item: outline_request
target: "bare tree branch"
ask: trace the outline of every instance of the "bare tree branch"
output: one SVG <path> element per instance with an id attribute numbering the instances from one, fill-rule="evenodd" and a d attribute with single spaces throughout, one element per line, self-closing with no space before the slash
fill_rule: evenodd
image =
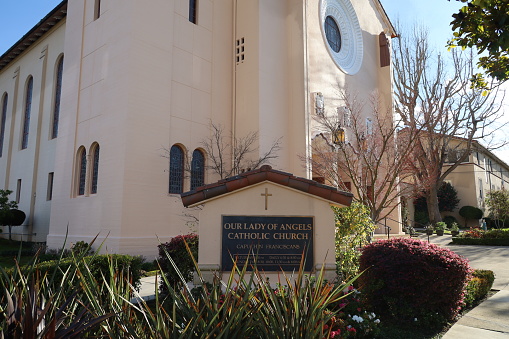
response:
<path id="1" fill-rule="evenodd" d="M 413 28 L 409 37 L 400 38 L 393 46 L 395 110 L 405 127 L 401 132 L 419 136 L 415 146 L 407 157 L 408 168 L 414 172 L 414 178 L 417 189 L 425 191 L 430 221 L 434 223 L 441 220 L 438 205 L 437 191 L 444 179 L 463 162 L 468 159 L 475 141 L 483 139 L 487 130 L 491 134 L 503 126 L 496 124 L 502 113 L 500 104 L 503 94 L 499 91 L 497 83 L 492 83 L 488 92 L 471 87 L 471 78 L 475 71 L 473 53 L 462 53 L 454 49 L 447 60 L 439 54 L 435 55 L 429 48 L 427 31 L 421 28 Z M 496 147 L 506 142 L 501 140 L 499 145 L 488 143 L 486 147 Z M 461 155 L 451 162 L 452 153 Z"/>

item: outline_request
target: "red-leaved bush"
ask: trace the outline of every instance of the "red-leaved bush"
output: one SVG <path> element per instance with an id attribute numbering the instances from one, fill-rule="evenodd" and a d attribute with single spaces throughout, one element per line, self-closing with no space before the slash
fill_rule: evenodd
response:
<path id="1" fill-rule="evenodd" d="M 363 247 L 360 262 L 360 270 L 365 271 L 358 280 L 362 294 L 366 299 L 366 303 L 372 307 L 374 312 L 380 315 L 383 321 L 419 326 L 438 327 L 457 316 L 463 302 L 465 285 L 469 281 L 472 270 L 469 265 L 467 260 L 448 249 L 415 239 L 403 238 L 378 241 Z"/>
<path id="2" fill-rule="evenodd" d="M 193 273 L 195 268 L 192 257 L 186 247 L 185 242 L 189 246 L 191 253 L 195 260 L 198 260 L 198 234 L 193 234 L 181 235 L 172 238 L 171 241 L 158 245 L 159 253 L 158 261 L 164 274 L 172 285 L 182 283 L 180 278 L 167 256 L 167 252 L 177 265 L 180 272 L 185 280 L 186 281 L 191 281 L 193 277 Z"/>

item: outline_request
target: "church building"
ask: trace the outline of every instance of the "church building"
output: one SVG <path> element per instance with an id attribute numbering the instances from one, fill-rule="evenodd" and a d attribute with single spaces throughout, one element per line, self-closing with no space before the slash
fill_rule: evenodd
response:
<path id="1" fill-rule="evenodd" d="M 392 90 L 389 40 L 397 35 L 379 0 L 64 0 L 0 57 L 0 188 L 13 190 L 11 197 L 28 216 L 23 225 L 12 229 L 18 239 L 46 242 L 49 248 L 60 248 L 65 242 L 90 241 L 97 235 L 107 252 L 154 255 L 159 242 L 193 231 L 193 210 L 184 209 L 180 194 L 221 179 L 214 171 L 208 170 L 213 155 L 207 153 L 202 142 L 212 136 L 212 125 L 222 127 L 225 136 L 235 139 L 258 133 L 254 147 L 263 155 L 279 140 L 281 149 L 270 164 L 273 168 L 313 180 L 309 158 L 313 137 L 319 133 L 313 114 L 341 114 L 343 106 L 337 90 L 346 88 L 366 103 L 375 91 L 390 106 Z M 398 225 L 391 232 L 399 233 Z"/>

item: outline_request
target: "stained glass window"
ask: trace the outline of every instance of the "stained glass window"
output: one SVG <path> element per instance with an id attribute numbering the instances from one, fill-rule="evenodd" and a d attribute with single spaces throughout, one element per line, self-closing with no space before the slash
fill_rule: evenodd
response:
<path id="1" fill-rule="evenodd" d="M 191 168 L 191 190 L 204 185 L 205 163 L 205 158 L 203 153 L 199 150 L 195 150 L 192 155 Z"/>
<path id="2" fill-rule="evenodd" d="M 341 36 L 339 28 L 336 22 L 332 16 L 327 16 L 325 20 L 325 34 L 330 47 L 333 51 L 337 53 L 340 51 L 341 47 Z"/>
<path id="3" fill-rule="evenodd" d="M 29 130 L 31 110 L 32 99 L 33 85 L 33 79 L 34 78 L 30 77 L 27 83 L 26 89 L 25 100 L 25 107 L 23 129 L 22 143 L 21 147 L 22 149 L 26 149 L 28 145 Z"/>
<path id="4" fill-rule="evenodd" d="M 189 3 L 189 21 L 195 24 L 197 23 L 197 0 L 190 0 Z"/>
<path id="5" fill-rule="evenodd" d="M 7 92 L 3 97 L 2 104 L 1 108 L 2 106 L 0 133 L 0 157 L 2 157 L 3 151 L 3 146 L 5 134 L 5 129 L 7 110 L 8 97 Z"/>
<path id="6" fill-rule="evenodd" d="M 99 163 L 99 153 L 100 149 L 99 145 L 96 145 L 93 152 L 93 171 L 92 175 L 91 192 L 92 194 L 96 194 L 97 192 L 98 175 Z"/>
<path id="7" fill-rule="evenodd" d="M 178 145 L 173 145 L 170 150 L 170 168 L 169 189 L 169 193 L 183 193 L 184 169 L 184 153 L 181 147 L 177 146 Z"/>
<path id="8" fill-rule="evenodd" d="M 79 151 L 79 178 L 78 195 L 83 195 L 85 194 L 86 184 L 86 169 L 87 165 L 86 152 L 84 148 L 82 148 L 80 153 Z"/>
<path id="9" fill-rule="evenodd" d="M 63 56 L 59 61 L 57 67 L 56 79 L 55 92 L 55 100 L 53 114 L 52 139 L 58 137 L 58 128 L 59 120 L 60 106 L 62 86 L 63 66 Z"/>

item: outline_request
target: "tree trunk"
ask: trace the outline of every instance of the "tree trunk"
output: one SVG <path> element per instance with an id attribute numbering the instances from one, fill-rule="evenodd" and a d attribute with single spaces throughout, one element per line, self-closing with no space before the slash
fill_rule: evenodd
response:
<path id="1" fill-rule="evenodd" d="M 429 219 L 430 223 L 433 225 L 441 221 L 441 217 L 439 209 L 438 198 L 438 186 L 433 185 L 430 188 L 426 197 L 427 207 Z"/>

